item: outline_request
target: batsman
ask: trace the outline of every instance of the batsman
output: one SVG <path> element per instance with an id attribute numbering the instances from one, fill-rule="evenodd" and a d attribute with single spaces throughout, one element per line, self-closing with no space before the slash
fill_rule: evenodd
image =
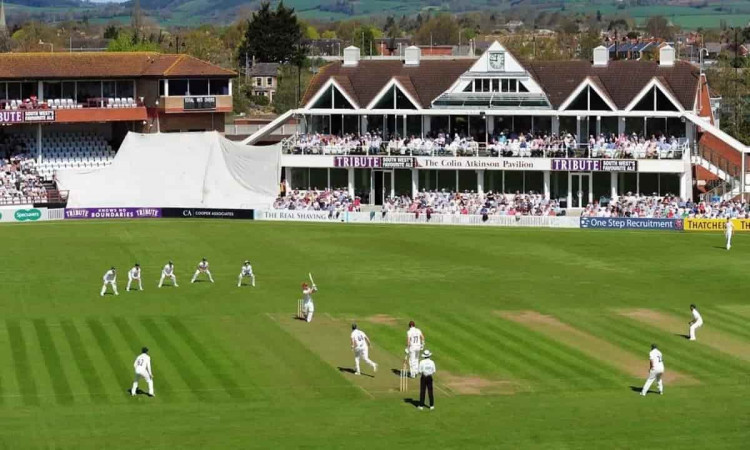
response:
<path id="1" fill-rule="evenodd" d="M 309 278 L 311 283 L 311 287 L 306 281 L 302 285 L 303 304 L 302 309 L 303 317 L 309 324 L 312 320 L 314 312 L 314 305 L 312 295 L 317 292 L 317 288 L 315 284 L 311 274 L 309 274 Z"/>
<path id="2" fill-rule="evenodd" d="M 421 330 L 415 326 L 415 321 L 410 321 L 408 325 L 406 348 L 405 351 L 408 356 L 409 364 L 409 372 L 411 378 L 416 378 L 418 372 L 419 358 L 420 352 L 424 349 L 425 343 L 425 339 Z"/>

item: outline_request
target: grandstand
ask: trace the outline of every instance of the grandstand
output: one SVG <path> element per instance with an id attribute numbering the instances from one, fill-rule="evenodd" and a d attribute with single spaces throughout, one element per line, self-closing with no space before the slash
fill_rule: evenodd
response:
<path id="1" fill-rule="evenodd" d="M 583 208 L 602 199 L 615 199 L 629 192 L 644 196 L 675 196 L 682 199 L 723 197 L 726 201 L 750 191 L 746 154 L 750 149 L 717 127 L 713 116 L 721 101 L 714 96 L 698 66 L 675 59 L 675 50 L 667 44 L 658 48 L 659 61 L 609 60 L 607 47 L 596 48 L 593 62 L 521 60 L 496 41 L 479 58 L 449 58 L 423 57 L 419 48 L 410 46 L 401 57 L 361 58 L 356 46 L 345 49 L 343 61 L 332 62 L 315 74 L 299 108 L 281 116 L 243 141 L 250 145 L 270 141 L 275 130 L 295 121 L 298 131 L 283 141 L 284 178 L 292 191 L 345 189 L 350 197 L 360 197 L 363 203 L 380 206 L 397 197 L 415 198 L 419 192 L 538 193 L 566 208 Z"/>
<path id="2" fill-rule="evenodd" d="M 148 133 L 198 131 L 224 131 L 225 113 L 232 111 L 232 79 L 236 73 L 189 56 L 141 52 L 137 53 L 12 53 L 0 55 L 0 153 L 6 169 L 15 172 L 22 162 L 25 182 L 34 186 L 34 195 L 29 195 L 16 188 L 0 192 L 0 203 L 40 203 L 61 197 L 54 189 L 55 174 L 63 170 L 96 170 L 110 165 L 128 132 Z M 46 196 L 39 189 L 40 185 L 47 188 Z M 9 175 L 17 182 L 17 174 Z"/>

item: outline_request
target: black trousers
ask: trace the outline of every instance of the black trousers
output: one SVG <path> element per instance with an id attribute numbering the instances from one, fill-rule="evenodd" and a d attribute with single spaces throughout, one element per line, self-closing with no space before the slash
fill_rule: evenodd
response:
<path id="1" fill-rule="evenodd" d="M 433 381 L 433 377 L 430 375 L 427 376 L 423 375 L 420 380 L 420 405 L 425 406 L 425 390 L 429 394 L 430 406 L 434 406 Z"/>

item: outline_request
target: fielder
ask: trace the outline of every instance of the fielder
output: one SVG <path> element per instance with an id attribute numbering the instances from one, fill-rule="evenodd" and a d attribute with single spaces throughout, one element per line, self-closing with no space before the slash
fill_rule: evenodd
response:
<path id="1" fill-rule="evenodd" d="M 703 320 L 701 314 L 699 313 L 695 304 L 690 305 L 691 312 L 693 316 L 693 320 L 689 324 L 689 340 L 694 341 L 696 340 L 695 332 L 697 328 L 703 327 Z"/>
<path id="2" fill-rule="evenodd" d="M 369 359 L 369 351 L 370 341 L 366 334 L 357 328 L 356 323 L 352 325 L 352 331 L 350 336 L 351 342 L 351 347 L 355 356 L 355 364 L 356 370 L 355 375 L 360 375 L 360 359 L 362 359 L 373 368 L 373 372 L 377 372 L 377 364 Z"/>
<path id="3" fill-rule="evenodd" d="M 167 278 L 171 279 L 173 287 L 179 287 L 177 283 L 176 277 L 174 273 L 174 266 L 172 261 L 169 261 L 164 267 L 162 271 L 158 287 L 161 288 L 166 277 Z"/>
<path id="4" fill-rule="evenodd" d="M 645 396 L 653 382 L 656 380 L 660 396 L 663 394 L 663 383 L 662 379 L 665 369 L 664 367 L 662 354 L 658 349 L 656 344 L 651 344 L 652 349 L 649 354 L 650 366 L 649 375 L 644 385 L 640 394 L 641 396 Z"/>
<path id="5" fill-rule="evenodd" d="M 140 264 L 136 263 L 133 268 L 132 267 L 128 273 L 128 281 L 126 291 L 130 291 L 131 285 L 133 281 L 138 281 L 139 290 L 143 291 L 142 285 Z"/>
<path id="6" fill-rule="evenodd" d="M 148 394 L 150 397 L 154 397 L 153 377 L 151 365 L 151 359 L 148 353 L 148 348 L 143 346 L 142 352 L 136 359 L 134 362 L 135 376 L 131 391 L 131 396 L 135 396 L 138 388 L 138 383 L 140 378 L 145 379 L 148 385 Z"/>
<path id="7" fill-rule="evenodd" d="M 311 288 L 305 281 L 302 285 L 303 303 L 302 311 L 306 321 L 310 323 L 312 320 L 314 312 L 314 305 L 312 295 L 317 292 L 317 287 L 313 284 Z"/>
<path id="8" fill-rule="evenodd" d="M 205 273 L 208 277 L 211 283 L 214 283 L 211 273 L 209 269 L 209 264 L 206 258 L 202 258 L 202 260 L 198 264 L 196 271 L 193 276 L 191 283 L 194 283 L 198 277 L 201 273 Z"/>
<path id="9" fill-rule="evenodd" d="M 241 287 L 242 285 L 243 278 L 249 277 L 251 280 L 252 286 L 255 287 L 255 277 L 252 268 L 252 266 L 247 259 L 241 269 L 241 272 L 238 277 L 238 287 Z"/>
<path id="10" fill-rule="evenodd" d="M 734 230 L 734 223 L 733 223 L 731 218 L 727 218 L 725 229 L 726 245 L 726 249 L 729 250 L 731 249 L 731 242 Z"/>
<path id="11" fill-rule="evenodd" d="M 424 335 L 419 328 L 416 328 L 414 321 L 410 321 L 408 325 L 406 348 L 405 352 L 408 356 L 409 362 L 409 373 L 411 378 L 416 378 L 418 372 L 419 358 L 420 352 L 424 349 L 425 341 Z"/>
<path id="12" fill-rule="evenodd" d="M 107 290 L 107 287 L 110 286 L 115 295 L 119 295 L 117 288 L 116 281 L 116 270 L 114 266 L 112 266 L 111 269 L 106 272 L 103 277 L 103 284 L 100 295 L 104 296 Z"/>

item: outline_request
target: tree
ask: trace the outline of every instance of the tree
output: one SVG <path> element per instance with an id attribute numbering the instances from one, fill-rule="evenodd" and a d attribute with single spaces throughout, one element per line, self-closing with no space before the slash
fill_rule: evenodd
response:
<path id="1" fill-rule="evenodd" d="M 671 39 L 673 36 L 673 31 L 666 18 L 662 16 L 653 16 L 648 18 L 645 26 L 647 31 L 651 36 L 656 38 Z"/>
<path id="2" fill-rule="evenodd" d="M 326 30 L 321 34 L 322 39 L 336 39 L 337 36 L 335 31 L 333 30 Z"/>
<path id="3" fill-rule="evenodd" d="M 361 46 L 360 51 L 362 56 L 370 56 L 378 54 L 377 46 L 373 41 L 383 35 L 379 30 L 372 26 L 367 26 L 363 25 L 355 31 L 354 37 L 354 46 Z"/>
<path id="4" fill-rule="evenodd" d="M 107 47 L 107 51 L 112 52 L 162 52 L 161 46 L 157 42 L 153 42 L 139 36 L 136 32 L 131 33 L 124 32 L 120 32 L 117 38 L 111 41 Z"/>
<path id="5" fill-rule="evenodd" d="M 105 29 L 103 34 L 103 38 L 106 39 L 117 39 L 117 38 L 119 34 L 120 30 L 117 26 L 113 24 L 109 24 Z"/>
<path id="6" fill-rule="evenodd" d="M 211 26 L 203 26 L 203 27 L 189 31 L 181 37 L 181 41 L 184 45 L 184 52 L 199 59 L 211 62 L 212 63 L 227 66 L 230 64 L 232 56 L 230 51 L 224 45 L 222 40 Z"/>
<path id="7" fill-rule="evenodd" d="M 320 39 L 320 35 L 318 31 L 314 26 L 310 25 L 309 25 L 305 27 L 304 32 L 305 38 L 311 40 L 316 40 Z"/>
<path id="8" fill-rule="evenodd" d="M 458 43 L 459 26 L 454 17 L 448 14 L 440 14 L 431 18 L 420 26 L 416 33 L 416 39 L 419 44 L 424 45 L 449 45 Z"/>
<path id="9" fill-rule="evenodd" d="M 595 30 L 590 30 L 582 35 L 579 42 L 580 52 L 580 58 L 584 60 L 593 60 L 593 49 L 601 45 L 601 38 L 599 32 Z"/>
<path id="10" fill-rule="evenodd" d="M 256 61 L 285 63 L 290 62 L 298 48 L 301 47 L 302 33 L 294 9 L 285 7 L 282 0 L 278 5 L 275 11 L 271 11 L 269 2 L 262 3 L 261 7 L 248 22 L 245 38 L 239 48 L 238 59 L 241 65 L 245 65 L 245 58 L 255 57 Z"/>

